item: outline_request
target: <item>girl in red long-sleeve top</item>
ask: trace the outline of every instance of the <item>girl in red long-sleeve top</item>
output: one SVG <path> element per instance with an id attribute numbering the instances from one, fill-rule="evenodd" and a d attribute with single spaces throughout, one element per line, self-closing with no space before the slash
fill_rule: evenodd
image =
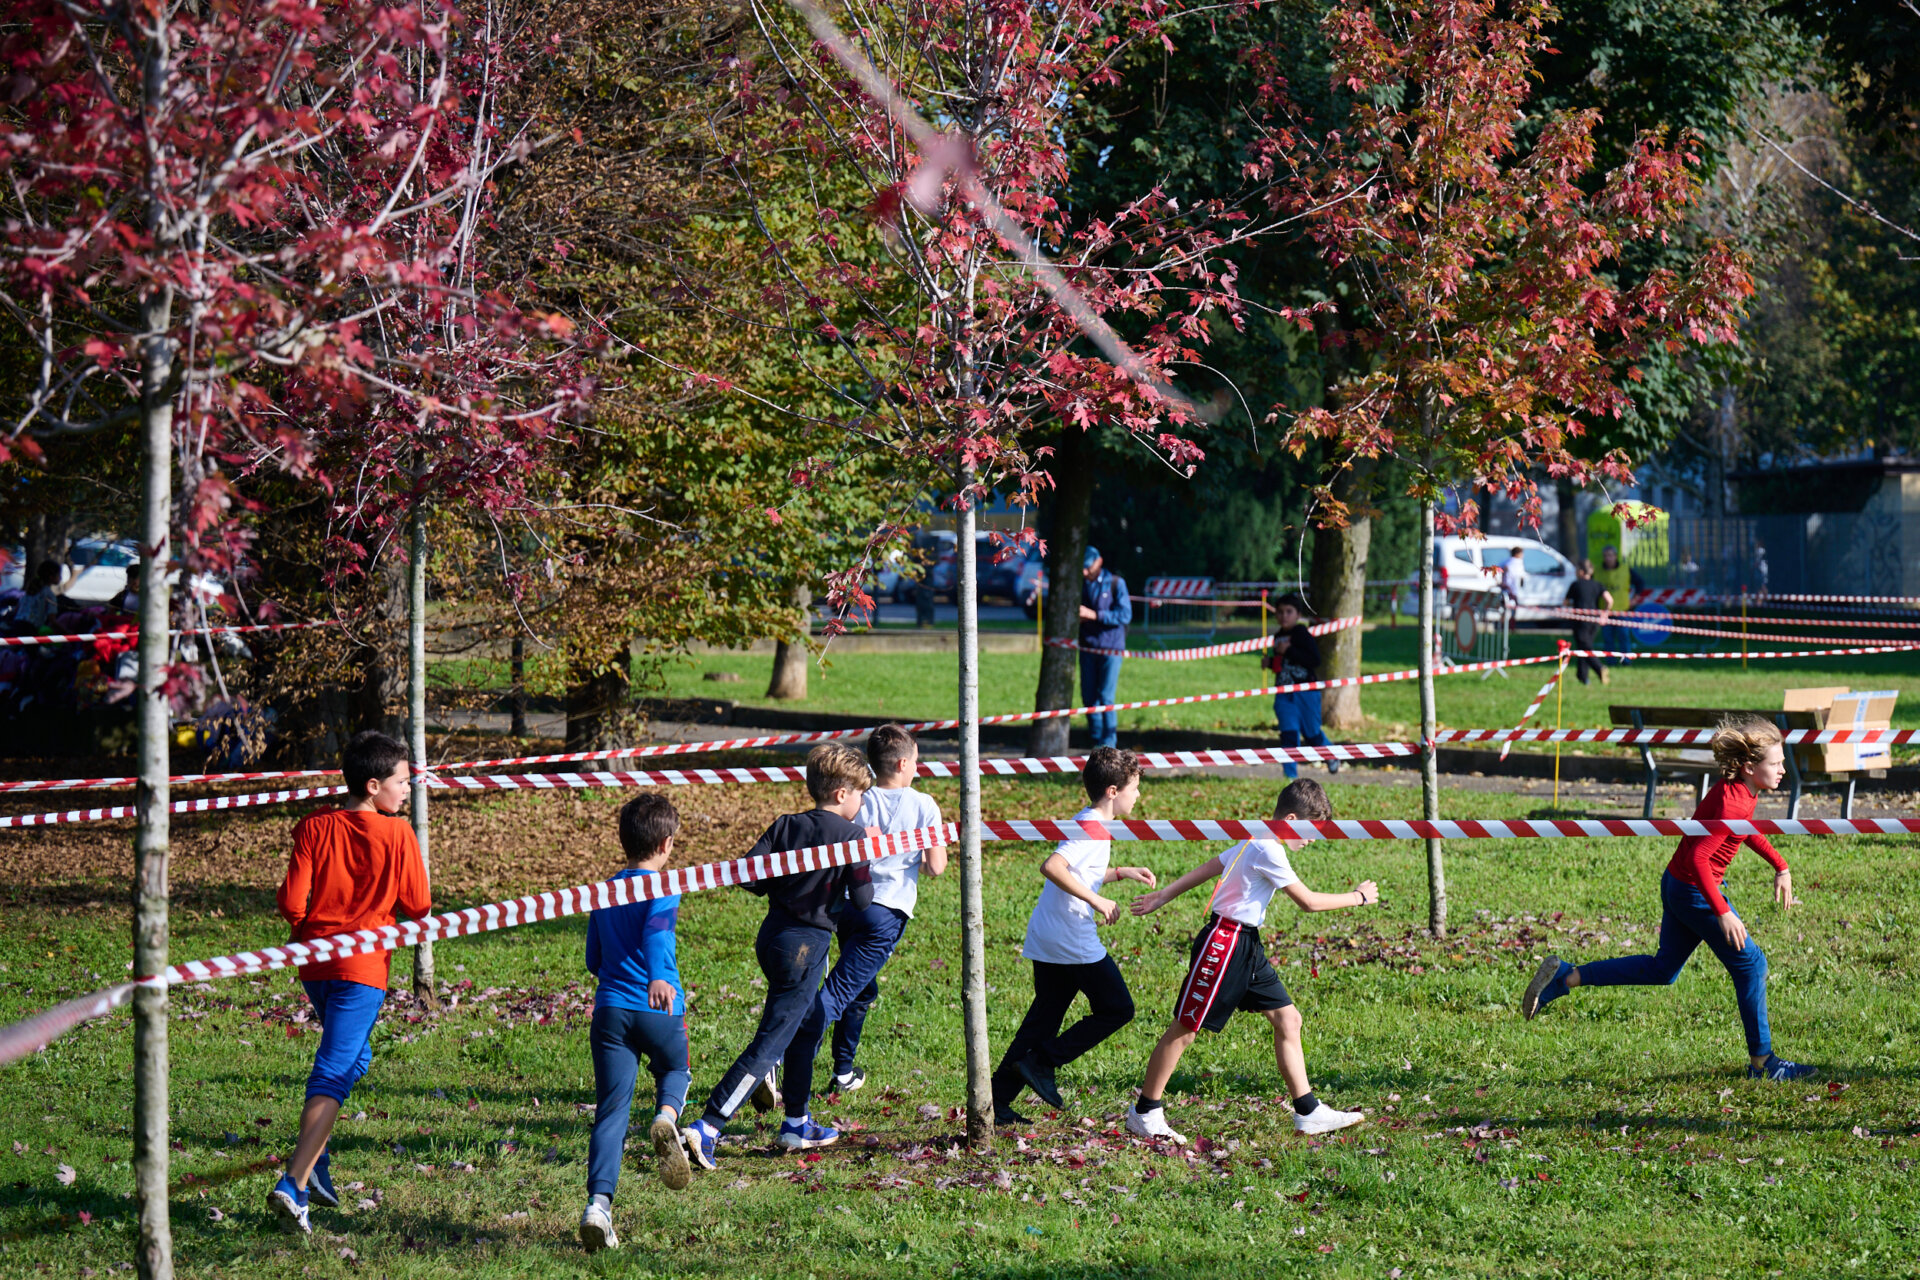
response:
<path id="1" fill-rule="evenodd" d="M 1816 1068 L 1782 1059 L 1772 1052 L 1766 1004 L 1767 958 L 1723 894 L 1723 878 L 1742 844 L 1748 844 L 1774 867 L 1774 898 L 1782 910 L 1795 905 L 1788 865 L 1763 836 L 1719 833 L 1683 838 L 1661 879 L 1663 912 L 1658 953 L 1591 962 L 1577 968 L 1553 955 L 1542 960 L 1523 997 L 1522 1012 L 1530 1021 L 1543 1007 L 1578 986 L 1671 985 L 1699 944 L 1709 945 L 1732 977 L 1750 1057 L 1748 1077 L 1783 1082 L 1812 1074 Z M 1778 727 L 1756 716 L 1742 716 L 1721 722 L 1710 744 L 1722 777 L 1696 809 L 1694 819 L 1748 820 L 1754 815 L 1758 791 L 1776 788 L 1785 770 L 1782 737 Z"/>

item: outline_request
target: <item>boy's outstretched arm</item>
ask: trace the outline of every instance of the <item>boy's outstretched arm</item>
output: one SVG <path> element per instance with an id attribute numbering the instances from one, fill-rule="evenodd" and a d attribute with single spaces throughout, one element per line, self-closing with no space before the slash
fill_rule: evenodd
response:
<path id="1" fill-rule="evenodd" d="M 1197 886 L 1222 874 L 1223 866 L 1219 855 L 1215 855 L 1187 872 L 1165 887 L 1139 895 L 1132 900 L 1130 908 L 1133 915 L 1144 915 L 1152 913 L 1168 902 Z"/>
<path id="2" fill-rule="evenodd" d="M 1368 880 L 1343 893 L 1320 893 L 1312 890 L 1299 881 L 1286 885 L 1284 891 L 1300 909 L 1309 912 L 1316 912 L 1377 904 L 1379 900 L 1378 889 L 1373 881 Z"/>

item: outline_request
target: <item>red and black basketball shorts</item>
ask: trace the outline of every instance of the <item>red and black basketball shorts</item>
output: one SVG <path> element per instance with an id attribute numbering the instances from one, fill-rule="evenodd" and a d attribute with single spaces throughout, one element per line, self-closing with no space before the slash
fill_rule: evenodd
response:
<path id="1" fill-rule="evenodd" d="M 1181 989 L 1176 1008 L 1176 1022 L 1190 1030 L 1222 1031 L 1234 1011 L 1265 1012 L 1294 1003 L 1267 957 L 1257 927 L 1213 915 L 1194 941 L 1189 973 Z"/>

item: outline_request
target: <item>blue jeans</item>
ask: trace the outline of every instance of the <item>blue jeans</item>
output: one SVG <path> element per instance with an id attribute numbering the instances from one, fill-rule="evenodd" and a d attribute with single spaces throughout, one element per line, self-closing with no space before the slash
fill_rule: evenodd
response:
<path id="1" fill-rule="evenodd" d="M 689 1042 L 683 1015 L 600 1006 L 594 1010 L 589 1038 L 596 1085 L 597 1107 L 589 1144 L 588 1193 L 612 1196 L 616 1189 L 640 1060 L 644 1054 L 655 1083 L 655 1107 L 683 1111 L 690 1080 Z"/>
<path id="2" fill-rule="evenodd" d="M 1328 746 L 1328 740 L 1322 729 L 1322 698 L 1319 690 L 1274 694 L 1273 708 L 1280 734 L 1280 744 L 1284 747 L 1297 747 L 1301 745 Z M 1290 761 L 1283 764 L 1284 775 L 1290 780 L 1298 777 L 1298 767 Z"/>
<path id="3" fill-rule="evenodd" d="M 366 1074 L 372 1063 L 370 1036 L 387 993 L 385 989 L 347 980 L 330 979 L 303 982 L 303 987 L 322 1026 L 322 1036 L 308 1081 L 306 1097 L 326 1096 L 344 1104 L 355 1083 Z"/>
<path id="4" fill-rule="evenodd" d="M 840 955 L 786 1050 L 781 1088 L 789 1118 L 807 1116 L 812 1088 L 813 1066 L 827 1023 L 838 1023 L 856 1000 L 861 1003 L 860 1019 L 863 1023 L 866 1005 L 878 994 L 876 977 L 896 947 L 909 917 L 904 913 L 875 903 L 859 913 L 848 909 L 839 920 Z M 849 1068 L 858 1037 L 857 1028 L 848 1049 Z M 840 1043 L 836 1037 L 835 1052 L 837 1071 Z"/>
<path id="5" fill-rule="evenodd" d="M 1082 705 L 1107 705 L 1117 701 L 1117 686 L 1123 659 L 1117 655 L 1081 652 L 1079 656 Z M 1117 746 L 1117 712 L 1107 711 L 1088 713 L 1088 727 L 1093 747 Z"/>
<path id="6" fill-rule="evenodd" d="M 755 955 L 767 982 L 767 992 L 756 1034 L 709 1096 L 705 1118 L 716 1125 L 729 1119 L 761 1080 L 785 1057 L 788 1046 L 813 1004 L 828 962 L 832 931 L 798 923 L 781 915 L 769 914 L 755 940 Z"/>
<path id="7" fill-rule="evenodd" d="M 1661 885 L 1663 910 L 1658 951 L 1653 955 L 1638 955 L 1590 963 L 1578 967 L 1582 986 L 1662 985 L 1675 982 L 1691 954 L 1704 942 L 1720 960 L 1732 979 L 1750 1056 L 1764 1056 L 1771 1051 L 1765 987 L 1768 967 L 1762 948 L 1749 936 L 1743 949 L 1735 950 L 1726 944 L 1718 917 L 1702 891 L 1664 872 Z"/>

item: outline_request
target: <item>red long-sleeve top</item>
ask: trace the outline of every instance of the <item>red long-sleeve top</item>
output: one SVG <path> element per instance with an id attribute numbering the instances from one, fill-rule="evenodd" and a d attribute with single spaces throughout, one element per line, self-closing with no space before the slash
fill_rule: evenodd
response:
<path id="1" fill-rule="evenodd" d="M 1741 836 L 1724 833 L 1683 838 L 1666 870 L 1677 879 L 1702 891 L 1718 915 L 1731 910 L 1720 888 L 1726 872 L 1743 843 L 1748 843 L 1777 870 L 1787 870 L 1787 863 L 1761 834 Z M 1740 781 L 1722 781 L 1716 784 L 1696 808 L 1694 819 L 1747 820 L 1753 816 L 1758 801 L 1753 791 Z"/>
<path id="2" fill-rule="evenodd" d="M 295 825 L 293 857 L 277 897 L 278 909 L 291 926 L 293 942 L 394 925 L 396 906 L 413 920 L 430 913 L 429 885 L 416 837 L 406 818 L 370 810 L 331 810 L 313 813 Z M 391 951 L 380 950 L 302 966 L 299 975 L 303 981 L 338 979 L 386 989 Z"/>

